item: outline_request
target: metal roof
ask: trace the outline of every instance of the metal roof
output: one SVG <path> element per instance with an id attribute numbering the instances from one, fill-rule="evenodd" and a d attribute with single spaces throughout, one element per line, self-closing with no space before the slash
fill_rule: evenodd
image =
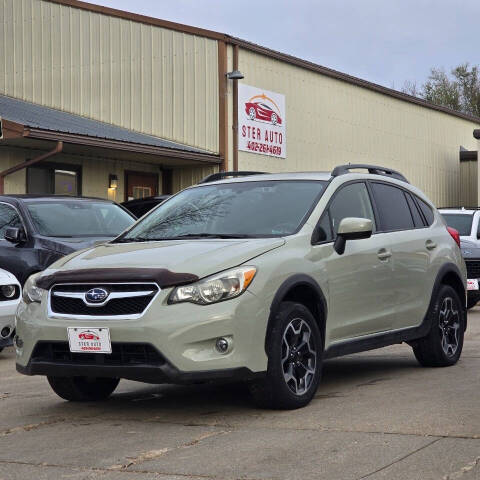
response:
<path id="1" fill-rule="evenodd" d="M 210 154 L 210 152 L 179 143 L 140 133 L 113 125 L 29 102 L 3 95 L 0 95 L 0 118 L 8 120 L 29 127 L 52 131 L 131 143 L 140 144 L 189 152 Z"/>

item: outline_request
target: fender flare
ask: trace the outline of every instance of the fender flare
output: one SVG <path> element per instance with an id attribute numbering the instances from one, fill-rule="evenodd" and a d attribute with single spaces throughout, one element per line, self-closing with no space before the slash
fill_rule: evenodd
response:
<path id="1" fill-rule="evenodd" d="M 310 276 L 305 274 L 294 274 L 289 277 L 281 284 L 276 293 L 271 304 L 265 339 L 266 340 L 274 319 L 277 310 L 280 304 L 291 289 L 304 285 L 312 288 L 316 293 L 320 304 L 320 308 L 323 314 L 324 319 L 316 319 L 323 321 L 323 327 L 322 336 L 324 337 L 325 329 L 328 313 L 328 309 L 326 300 L 322 290 L 316 280 Z"/>
<path id="2" fill-rule="evenodd" d="M 437 293 L 440 286 L 445 284 L 444 280 L 447 275 L 452 274 L 457 277 L 458 281 L 462 284 L 463 296 L 459 295 L 462 302 L 464 319 L 465 323 L 465 330 L 467 326 L 467 318 L 466 299 L 465 295 L 466 293 L 463 280 L 462 279 L 462 275 L 459 269 L 456 264 L 452 263 L 448 263 L 443 265 L 439 270 L 432 289 L 432 293 L 427 312 L 426 311 L 425 319 L 429 318 L 428 317 L 428 313 L 431 309 L 435 298 L 435 294 Z M 429 330 L 431 325 L 428 325 Z"/>

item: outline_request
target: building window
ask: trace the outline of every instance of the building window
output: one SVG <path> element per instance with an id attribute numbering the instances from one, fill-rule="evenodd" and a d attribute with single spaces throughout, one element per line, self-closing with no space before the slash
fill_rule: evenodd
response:
<path id="1" fill-rule="evenodd" d="M 54 164 L 43 164 L 27 168 L 27 193 L 33 194 L 50 195 L 68 195 L 77 196 L 81 195 L 81 167 L 76 165 Z"/>

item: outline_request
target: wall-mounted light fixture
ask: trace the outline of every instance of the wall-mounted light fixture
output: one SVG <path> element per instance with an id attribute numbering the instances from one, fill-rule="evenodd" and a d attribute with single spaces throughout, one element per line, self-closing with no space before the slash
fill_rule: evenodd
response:
<path id="1" fill-rule="evenodd" d="M 226 75 L 228 79 L 233 80 L 240 80 L 244 78 L 244 76 L 239 70 L 235 70 L 231 72 L 228 72 Z"/>
<path id="2" fill-rule="evenodd" d="M 118 176 L 114 174 L 110 174 L 109 177 L 109 188 L 116 189 L 118 186 Z"/>

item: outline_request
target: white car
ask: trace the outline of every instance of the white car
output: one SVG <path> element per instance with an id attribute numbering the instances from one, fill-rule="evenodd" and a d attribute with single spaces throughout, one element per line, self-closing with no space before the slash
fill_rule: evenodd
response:
<path id="1" fill-rule="evenodd" d="M 15 313 L 21 297 L 21 286 L 15 276 L 6 270 L 0 269 L 0 352 L 7 346 L 12 345 L 13 341 L 13 335 L 15 328 Z"/>
<path id="2" fill-rule="evenodd" d="M 459 208 L 441 208 L 439 211 L 447 223 L 448 226 L 456 229 L 459 233 L 462 247 L 480 248 L 480 209 L 476 208 L 461 207 Z"/>
<path id="3" fill-rule="evenodd" d="M 448 226 L 454 228 L 459 232 L 461 245 L 461 250 L 466 264 L 468 281 L 467 286 L 468 291 L 467 296 L 467 309 L 473 308 L 480 300 L 480 209 L 476 208 L 460 207 L 462 208 L 451 208 L 439 209 Z"/>

